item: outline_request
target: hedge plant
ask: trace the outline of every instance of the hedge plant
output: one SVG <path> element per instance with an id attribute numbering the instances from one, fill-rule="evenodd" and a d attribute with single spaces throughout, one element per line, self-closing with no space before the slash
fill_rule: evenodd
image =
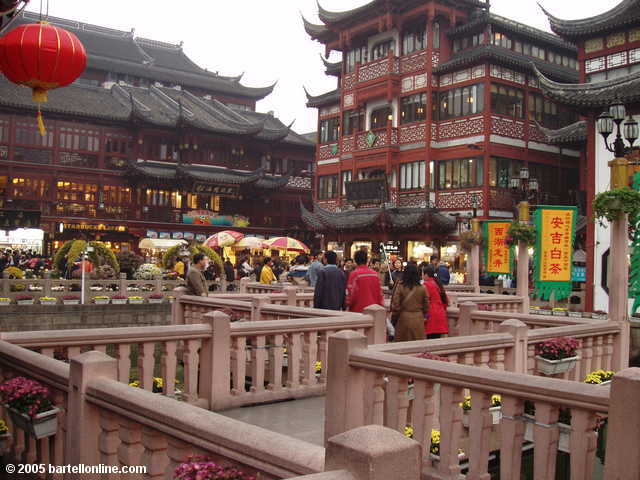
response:
<path id="1" fill-rule="evenodd" d="M 167 270 L 171 269 L 180 255 L 180 252 L 186 248 L 189 252 L 189 260 L 192 261 L 194 256 L 198 253 L 202 253 L 209 257 L 213 263 L 217 274 L 220 274 L 224 269 L 221 257 L 212 249 L 202 244 L 193 243 L 187 246 L 183 245 L 177 245 L 167 250 L 162 259 L 162 266 Z"/>

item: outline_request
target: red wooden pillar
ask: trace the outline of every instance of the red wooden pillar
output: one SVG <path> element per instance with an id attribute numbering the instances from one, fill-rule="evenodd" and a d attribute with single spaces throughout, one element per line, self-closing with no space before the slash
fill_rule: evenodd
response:
<path id="1" fill-rule="evenodd" d="M 485 63 L 484 96 L 484 134 L 485 134 L 483 158 L 484 166 L 483 175 L 484 173 L 483 190 L 483 214 L 481 218 L 488 219 L 491 205 L 490 198 L 490 187 L 489 183 L 490 177 L 491 141 L 490 143 L 491 131 L 491 84 L 490 63 Z"/>

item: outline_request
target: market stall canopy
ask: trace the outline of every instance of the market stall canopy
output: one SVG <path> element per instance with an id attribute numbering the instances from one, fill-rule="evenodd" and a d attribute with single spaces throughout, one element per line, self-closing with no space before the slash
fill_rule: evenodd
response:
<path id="1" fill-rule="evenodd" d="M 243 239 L 244 235 L 242 233 L 230 230 L 225 230 L 212 235 L 205 240 L 204 244 L 210 248 L 216 248 L 230 246 Z"/>
<path id="2" fill-rule="evenodd" d="M 145 238 L 140 241 L 138 248 L 143 249 L 147 249 L 166 250 L 177 245 L 183 244 L 187 244 L 186 240 L 180 239 L 161 239 Z"/>
<path id="3" fill-rule="evenodd" d="M 233 244 L 234 248 L 241 248 L 254 250 L 255 249 L 261 249 L 265 247 L 263 239 L 255 237 L 245 237 L 242 239 L 234 245 Z"/>
<path id="4" fill-rule="evenodd" d="M 296 251 L 308 252 L 311 250 L 304 243 L 296 239 L 288 237 L 275 237 L 267 240 L 263 243 L 269 248 L 274 248 L 278 249 Z"/>

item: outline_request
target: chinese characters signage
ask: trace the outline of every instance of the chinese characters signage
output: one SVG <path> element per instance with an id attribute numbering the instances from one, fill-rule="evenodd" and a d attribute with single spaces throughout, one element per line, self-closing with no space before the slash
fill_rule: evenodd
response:
<path id="1" fill-rule="evenodd" d="M 498 221 L 489 221 L 484 224 L 485 233 L 484 237 L 486 242 L 485 249 L 486 273 L 496 275 L 511 274 L 512 270 L 512 253 L 510 247 L 505 243 L 510 222 Z"/>
<path id="2" fill-rule="evenodd" d="M 567 297 L 571 294 L 573 246 L 577 209 L 573 207 L 552 207 L 546 206 L 536 210 L 536 227 L 538 234 L 536 253 L 536 291 L 546 300 L 553 292 L 556 299 L 562 299 Z"/>

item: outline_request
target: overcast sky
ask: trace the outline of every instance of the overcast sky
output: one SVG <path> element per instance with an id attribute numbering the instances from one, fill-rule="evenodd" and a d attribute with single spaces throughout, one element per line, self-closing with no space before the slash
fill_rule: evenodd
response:
<path id="1" fill-rule="evenodd" d="M 202 67 L 226 75 L 236 75 L 245 71 L 243 83 L 250 86 L 263 86 L 278 81 L 275 93 L 257 105 L 260 111 L 274 110 L 276 115 L 287 124 L 295 119 L 294 129 L 301 133 L 317 130 L 316 110 L 306 108 L 303 84 L 314 95 L 336 88 L 335 77 L 326 77 L 319 55 L 325 51 L 322 45 L 309 39 L 304 29 L 300 16 L 301 11 L 311 22 L 318 23 L 316 0 L 185 0 L 178 2 L 171 0 L 50 0 L 49 14 L 124 30 L 135 28 L 136 35 L 173 43 L 183 41 L 186 53 Z M 618 4 L 620 0 L 538 0 L 552 13 L 561 18 L 583 18 L 601 13 Z M 492 12 L 548 31 L 548 22 L 534 0 L 492 0 Z M 324 8 L 341 11 L 365 4 L 370 0 L 320 0 Z M 39 0 L 32 0 L 30 10 L 38 9 Z"/>

